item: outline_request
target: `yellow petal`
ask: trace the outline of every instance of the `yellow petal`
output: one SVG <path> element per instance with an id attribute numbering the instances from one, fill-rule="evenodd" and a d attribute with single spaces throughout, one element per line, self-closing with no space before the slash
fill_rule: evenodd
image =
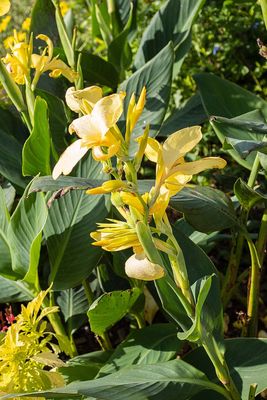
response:
<path id="1" fill-rule="evenodd" d="M 119 194 L 124 204 L 131 206 L 138 210 L 143 216 L 144 213 L 144 208 L 141 202 L 137 196 L 131 193 L 127 192 L 123 192 Z"/>
<path id="2" fill-rule="evenodd" d="M 155 163 L 158 163 L 161 157 L 162 151 L 162 147 L 160 143 L 155 139 L 151 138 L 148 138 L 147 145 L 145 150 L 145 154 L 149 160 Z M 141 141 L 141 138 L 140 139 Z"/>
<path id="3" fill-rule="evenodd" d="M 69 108 L 73 111 L 77 113 L 81 112 L 82 105 L 82 101 L 84 100 L 88 101 L 88 102 L 92 108 L 93 108 L 96 103 L 102 98 L 102 90 L 100 87 L 96 86 L 92 86 L 81 90 L 77 90 L 76 91 L 74 87 L 71 87 L 67 90 L 65 98 L 66 98 L 66 102 Z"/>
<path id="4" fill-rule="evenodd" d="M 172 175 L 165 180 L 164 184 L 166 188 L 172 192 L 172 196 L 173 195 L 177 193 L 192 179 L 192 175 L 185 175 L 177 173 L 177 174 Z"/>
<path id="5" fill-rule="evenodd" d="M 38 34 L 40 35 L 36 36 L 36 39 L 39 39 L 46 42 L 47 46 L 48 54 L 48 63 L 51 59 L 52 61 L 54 47 L 53 44 L 52 40 L 46 35 L 44 34 Z"/>
<path id="6" fill-rule="evenodd" d="M 115 94 L 105 97 L 98 101 L 93 109 L 92 114 L 92 118 L 94 122 L 98 127 L 102 134 L 103 135 L 113 126 L 116 124 L 121 115 L 123 111 L 123 100 L 125 96 L 125 93 L 118 93 L 120 94 Z"/>
<path id="7" fill-rule="evenodd" d="M 117 142 L 107 147 L 107 152 L 105 153 L 103 152 L 101 147 L 99 146 L 94 146 L 92 150 L 92 154 L 93 158 L 97 161 L 103 161 L 107 160 L 117 154 L 120 149 L 120 142 Z"/>
<path id="8" fill-rule="evenodd" d="M 144 253 L 132 255 L 126 262 L 125 265 L 125 272 L 128 277 L 141 280 L 150 281 L 162 278 L 165 274 L 164 269 L 160 265 L 150 262 Z"/>
<path id="9" fill-rule="evenodd" d="M 201 126 L 195 126 L 193 127 L 185 128 L 174 133 L 167 138 L 163 145 L 163 161 L 165 168 L 169 169 L 175 164 L 177 160 L 184 156 L 187 152 L 191 151 L 202 138 L 201 130 Z"/>
<path id="10" fill-rule="evenodd" d="M 127 184 L 124 182 L 120 180 L 110 180 L 103 183 L 102 186 L 87 190 L 86 193 L 89 194 L 104 194 L 121 189 L 127 187 Z"/>
<path id="11" fill-rule="evenodd" d="M 216 168 L 220 168 L 218 169 L 224 168 L 227 164 L 225 160 L 219 157 L 207 157 L 196 161 L 184 163 L 177 166 L 177 167 L 173 168 L 171 172 L 171 176 L 177 173 L 177 174 L 192 175 L 196 174 L 207 169 Z"/>
<path id="12" fill-rule="evenodd" d="M 81 138 L 85 140 L 89 140 L 87 141 L 92 144 L 95 143 L 95 145 L 99 145 L 101 142 L 101 132 L 100 132 L 98 127 L 95 122 L 92 118 L 91 115 L 86 115 L 81 117 L 74 120 L 71 124 L 69 128 L 70 133 L 74 132 Z"/>
<path id="13" fill-rule="evenodd" d="M 61 60 L 56 58 L 54 58 L 46 65 L 45 66 L 43 72 L 50 70 L 52 71 L 49 75 L 50 77 L 57 78 L 61 75 L 62 75 L 71 82 L 73 82 L 78 78 L 79 74 L 71 69 L 68 65 Z"/>
<path id="14" fill-rule="evenodd" d="M 8 13 L 10 8 L 11 4 L 9 0 L 1 0 L 0 5 L 0 16 L 2 16 Z"/>
<path id="15" fill-rule="evenodd" d="M 74 167 L 86 153 L 89 149 L 86 147 L 82 146 L 82 140 L 77 140 L 68 147 L 61 156 L 55 166 L 52 175 L 53 179 L 57 179 L 61 174 L 67 175 L 71 172 Z"/>

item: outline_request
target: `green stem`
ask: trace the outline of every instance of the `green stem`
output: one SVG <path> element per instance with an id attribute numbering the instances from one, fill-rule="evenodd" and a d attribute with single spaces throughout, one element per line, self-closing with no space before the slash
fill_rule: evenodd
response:
<path id="1" fill-rule="evenodd" d="M 142 314 L 140 313 L 136 313 L 134 314 L 133 315 L 135 319 L 136 319 L 137 323 L 139 329 L 145 328 L 146 326 L 145 320 Z"/>
<path id="2" fill-rule="evenodd" d="M 101 335 L 97 336 L 97 339 L 103 351 L 110 350 L 114 349 L 113 348 L 109 337 L 107 332 L 105 332 Z"/>
<path id="3" fill-rule="evenodd" d="M 250 387 L 248 400 L 254 400 L 256 397 L 257 384 L 251 384 Z"/>
<path id="4" fill-rule="evenodd" d="M 84 279 L 82 282 L 83 287 L 85 292 L 85 294 L 87 298 L 89 306 L 93 303 L 94 299 L 94 295 L 89 282 L 87 279 Z"/>
<path id="5" fill-rule="evenodd" d="M 254 244 L 251 240 L 248 240 L 248 244 L 250 252 L 251 260 L 251 273 L 249 283 L 248 303 L 247 310 L 248 324 L 247 335 L 253 337 L 257 336 L 258 318 L 259 291 L 260 285 L 260 271 L 261 265 L 258 257 L 257 250 Z"/>
<path id="6" fill-rule="evenodd" d="M 241 230 L 237 236 L 235 244 L 232 248 L 222 289 L 221 294 L 222 301 L 225 308 L 228 304 L 231 298 L 233 288 L 235 284 L 237 277 L 243 251 L 244 239 L 244 234 Z M 259 158 L 257 153 L 248 179 L 247 185 L 252 188 L 254 186 L 257 176 L 260 164 Z M 249 210 L 245 209 L 241 206 L 241 212 L 240 219 L 242 224 L 246 226 L 249 213 Z"/>
<path id="7" fill-rule="evenodd" d="M 265 257 L 267 237 L 267 207 L 264 211 L 261 222 L 259 234 L 256 244 L 257 251 L 261 265 L 263 265 L 263 262 Z"/>
<path id="8" fill-rule="evenodd" d="M 267 29 L 267 0 L 259 0 L 260 5 L 262 10 L 263 17 L 266 29 Z"/>

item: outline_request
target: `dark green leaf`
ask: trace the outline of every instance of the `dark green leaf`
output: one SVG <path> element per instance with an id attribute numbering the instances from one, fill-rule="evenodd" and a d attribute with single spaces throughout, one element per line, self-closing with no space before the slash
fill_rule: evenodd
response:
<path id="1" fill-rule="evenodd" d="M 184 128 L 196 125 L 202 124 L 207 118 L 206 113 L 203 107 L 201 100 L 200 95 L 197 93 L 188 100 L 185 105 L 178 109 L 173 112 L 164 122 L 159 132 L 159 136 L 167 136 L 174 132 Z"/>
<path id="2" fill-rule="evenodd" d="M 0 302 L 2 303 L 6 303 L 11 302 L 9 303 L 22 302 L 32 300 L 35 296 L 35 294 L 31 292 L 28 288 L 26 284 L 20 281 L 16 281 L 3 278 L 5 277 L 0 276 Z"/>
<path id="3" fill-rule="evenodd" d="M 44 34 L 48 36 L 53 42 L 54 46 L 58 46 L 60 42 L 56 23 L 55 18 L 55 9 L 53 4 L 51 0 L 36 0 L 32 11 L 31 22 L 30 32 L 33 32 L 34 39 L 38 34 Z"/>
<path id="4" fill-rule="evenodd" d="M 41 98 L 42 97 L 37 96 L 34 107 L 34 118 L 33 129 L 29 137 L 26 141 L 23 148 L 22 157 L 22 167 L 23 175 L 33 176 L 39 173 L 42 175 L 48 175 L 51 173 L 50 162 L 50 131 L 48 117 L 48 109 L 46 101 Z"/>
<path id="5" fill-rule="evenodd" d="M 104 182 L 104 180 L 96 179 L 91 179 L 80 177 L 65 176 L 61 176 L 55 180 L 50 176 L 43 177 L 38 177 L 33 180 L 31 184 L 29 189 L 29 193 L 38 192 L 40 191 L 47 192 L 51 191 L 52 192 L 64 189 L 65 192 L 72 189 L 79 189 L 83 190 L 99 186 Z"/>
<path id="6" fill-rule="evenodd" d="M 198 0 L 194 1 L 188 0 L 168 0 L 154 16 L 144 33 L 134 62 L 136 69 L 139 69 L 155 56 L 171 41 L 173 42 L 176 55 L 175 60 L 177 63 L 186 53 L 180 49 L 188 39 L 192 24 L 198 13 L 206 0 Z"/>
<path id="7" fill-rule="evenodd" d="M 256 191 L 250 187 L 240 178 L 235 182 L 234 189 L 235 195 L 237 196 L 238 200 L 242 206 L 248 210 L 250 210 L 256 203 L 265 201 L 266 203 L 267 201 L 267 196 L 262 194 L 261 193 Z"/>
<path id="8" fill-rule="evenodd" d="M 149 365 L 167 361 L 174 359 L 181 347 L 181 342 L 177 338 L 177 330 L 175 326 L 171 324 L 157 324 L 132 332 L 127 339 L 118 346 L 112 355 L 98 373 L 98 378 L 115 372 L 123 368 L 127 368 L 133 365 Z"/>
<path id="9" fill-rule="evenodd" d="M 137 98 L 140 94 L 143 87 L 145 86 L 147 91 L 146 104 L 143 112 L 137 123 L 132 135 L 132 140 L 130 154 L 132 155 L 135 153 L 137 144 L 134 140 L 141 135 L 146 125 L 150 124 L 150 135 L 154 137 L 159 130 L 165 114 L 168 105 L 170 94 L 172 76 L 173 58 L 173 45 L 170 43 L 162 50 L 150 61 L 120 85 L 119 90 L 126 91 L 126 96 L 124 104 L 123 127 L 125 123 L 128 106 L 132 93 L 135 93 Z"/>
<path id="10" fill-rule="evenodd" d="M 70 191 L 65 195 L 53 201 L 50 208 L 47 223 L 44 230 L 44 233 L 47 240 L 48 250 L 51 268 L 50 281 L 54 283 L 53 290 L 62 290 L 74 287 L 80 284 L 82 280 L 88 277 L 96 266 L 100 257 L 102 250 L 98 248 L 91 246 L 90 232 L 96 229 L 96 223 L 102 221 L 107 216 L 109 209 L 109 199 L 104 196 L 92 196 L 86 195 L 84 191 Z M 101 178 L 101 165 L 93 161 L 91 154 L 78 165 L 77 175 L 88 179 L 96 177 Z"/>
<path id="11" fill-rule="evenodd" d="M 2 188 L 4 193 L 6 205 L 9 212 L 10 212 L 13 206 L 16 195 L 16 191 L 14 187 L 13 187 L 11 183 L 6 181 L 2 184 Z"/>
<path id="12" fill-rule="evenodd" d="M 88 300 L 85 294 L 83 287 L 78 288 L 72 288 L 61 291 L 57 299 L 57 302 L 60 307 L 60 309 L 63 314 L 67 327 L 67 331 L 69 336 L 71 335 L 85 323 L 86 319 L 86 315 L 88 308 Z"/>
<path id="13" fill-rule="evenodd" d="M 171 198 L 170 205 L 177 210 L 184 213 L 186 219 L 196 230 L 207 233 L 213 231 L 217 231 L 237 225 L 238 223 L 233 205 L 230 199 L 222 192 L 216 189 L 209 187 L 197 186 L 193 188 L 186 187 L 176 195 Z"/>
<path id="14" fill-rule="evenodd" d="M 116 291 L 104 294 L 97 299 L 90 307 L 88 314 L 91 330 L 96 334 L 101 336 L 103 334 L 117 322 L 123 318 L 126 314 L 131 313 L 136 306 L 144 301 L 143 295 L 141 291 L 137 288 L 133 288 L 125 291 Z"/>
<path id="15" fill-rule="evenodd" d="M 84 80 L 89 84 L 98 84 L 107 86 L 114 89 L 117 87 L 119 81 L 119 77 L 118 73 L 113 65 L 109 62 L 103 59 L 96 55 L 91 54 L 85 51 L 82 51 L 81 66 Z"/>

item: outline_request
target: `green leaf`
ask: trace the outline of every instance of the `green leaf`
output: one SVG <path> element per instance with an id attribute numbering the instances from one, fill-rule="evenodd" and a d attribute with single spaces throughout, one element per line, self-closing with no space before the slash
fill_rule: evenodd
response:
<path id="1" fill-rule="evenodd" d="M 177 210 L 184 213 L 185 218 L 196 230 L 207 233 L 209 232 L 222 230 L 239 224 L 238 223 L 233 205 L 230 199 L 222 192 L 216 189 L 209 187 L 197 186 L 193 188 L 186 187 L 176 195 L 171 198 L 170 205 Z"/>
<path id="2" fill-rule="evenodd" d="M 88 301 L 84 291 L 83 287 L 78 288 L 72 288 L 61 291 L 57 298 L 57 302 L 60 307 L 60 309 L 63 314 L 65 322 L 67 327 L 67 331 L 69 336 L 73 334 L 76 330 L 80 328 L 86 320 L 86 315 L 88 308 Z"/>
<path id="3" fill-rule="evenodd" d="M 32 11 L 30 32 L 33 32 L 34 39 L 38 34 L 44 34 L 48 36 L 53 41 L 54 46 L 59 46 L 60 42 L 58 31 L 55 18 L 55 9 L 53 4 L 51 0 L 36 0 Z M 35 46 L 38 47 L 38 44 Z"/>
<path id="4" fill-rule="evenodd" d="M 197 93 L 190 98 L 182 107 L 176 110 L 165 120 L 160 129 L 159 136 L 167 136 L 174 132 L 175 132 L 183 128 L 201 124 L 207 120 L 206 112 L 203 107 L 199 93 Z"/>
<path id="5" fill-rule="evenodd" d="M 42 235 L 42 231 L 46 221 L 47 215 L 47 209 L 43 194 L 39 193 L 32 194 L 27 197 L 27 192 L 25 192 L 11 218 L 7 233 L 7 238 L 10 246 L 12 257 L 12 268 L 14 273 L 14 277 L 23 278 L 25 282 L 32 284 L 38 287 L 38 266 L 40 254 Z"/>
<path id="6" fill-rule="evenodd" d="M 64 189 L 64 193 L 72 189 L 77 189 L 84 190 L 102 185 L 105 180 L 95 179 L 91 179 L 80 177 L 65 176 L 61 176 L 55 180 L 50 176 L 43 177 L 36 177 L 32 182 L 29 188 L 29 193 L 37 192 L 41 191 L 43 192 L 47 192 L 51 191 L 52 192 Z"/>
<path id="7" fill-rule="evenodd" d="M 97 299 L 90 307 L 88 312 L 88 316 L 90 324 L 91 330 L 96 334 L 101 336 L 102 335 L 117 322 L 123 318 L 127 314 L 135 311 L 135 307 L 139 308 L 139 304 L 142 306 L 144 299 L 142 292 L 137 288 L 133 288 L 125 291 L 116 291 L 104 294 Z"/>
<path id="8" fill-rule="evenodd" d="M 153 365 L 139 365 L 128 368 L 102 378 L 77 383 L 75 382 L 65 387 L 37 393 L 43 397 L 51 397 L 51 395 L 65 398 L 67 394 L 73 396 L 77 393 L 86 397 L 91 396 L 105 400 L 125 400 L 126 396 L 128 400 L 151 399 L 149 398 L 161 399 L 166 398 L 169 400 L 184 400 L 189 399 L 195 394 L 207 388 L 214 390 L 219 393 L 225 393 L 225 389 L 209 381 L 203 373 L 181 360 L 174 360 Z M 21 394 L 16 395 L 21 397 Z"/>
<path id="9" fill-rule="evenodd" d="M 28 178 L 23 178 L 21 173 L 22 167 L 21 155 L 22 149 L 22 145 L 12 136 L 8 134 L 1 129 L 0 130 L 0 139 L 1 143 L 0 150 L 0 174 L 4 176 L 8 180 L 13 183 L 16 187 L 25 188 L 28 181 Z"/>
<path id="10" fill-rule="evenodd" d="M 34 118 L 33 129 L 29 137 L 26 141 L 23 147 L 22 158 L 22 167 L 23 175 L 35 176 L 39 173 L 42 175 L 48 175 L 51 173 L 50 162 L 50 131 L 48 117 L 48 109 L 46 101 L 41 98 L 42 97 L 37 96 L 34 107 Z"/>
<path id="11" fill-rule="evenodd" d="M 3 232 L 1 228 L 0 231 L 0 275 L 8 279 L 14 279 L 14 275 L 12 269 L 12 265 L 11 250 L 5 232 Z"/>
<path id="12" fill-rule="evenodd" d="M 196 81 L 199 89 L 203 104 L 208 116 L 217 116 L 232 119 L 238 116 L 237 120 L 242 119 L 245 123 L 250 116 L 249 122 L 255 118 L 255 110 L 259 110 L 257 116 L 263 115 L 264 119 L 254 121 L 257 123 L 261 123 L 267 119 L 267 102 L 250 92 L 233 83 L 211 74 L 199 74 L 194 77 Z M 255 132 L 254 135 L 250 130 L 238 129 L 232 126 L 230 129 L 228 125 L 226 129 L 222 124 L 222 122 L 211 122 L 211 123 L 214 128 L 216 134 L 221 142 L 224 143 L 226 136 L 247 140 L 250 139 L 260 140 Z M 237 152 L 233 150 L 229 150 L 229 152 L 234 159 L 246 168 L 251 169 L 256 154 L 252 154 L 244 161 Z M 229 136 L 229 130 L 231 133 Z"/>
<path id="13" fill-rule="evenodd" d="M 85 51 L 81 52 L 82 56 L 81 61 L 81 66 L 84 80 L 89 84 L 95 84 L 104 85 L 114 89 L 117 87 L 119 80 L 119 75 L 117 71 L 113 65 L 109 62 L 96 55 L 95 55 Z"/>
<path id="14" fill-rule="evenodd" d="M 137 145 L 135 139 L 141 135 L 145 126 L 150 125 L 150 135 L 154 137 L 159 130 L 165 114 L 168 105 L 170 94 L 172 76 L 173 60 L 173 45 L 170 43 L 165 47 L 150 61 L 120 85 L 119 90 L 126 91 L 126 96 L 124 104 L 124 113 L 122 119 L 124 122 L 122 123 L 123 127 L 125 123 L 128 106 L 132 93 L 135 93 L 137 98 L 140 94 L 143 87 L 145 86 L 147 91 L 146 104 L 144 110 L 135 127 L 131 138 L 132 144 L 131 142 L 130 156 L 135 153 Z"/>
<path id="15" fill-rule="evenodd" d="M 98 376 L 99 377 L 113 373 L 123 368 L 127 368 L 133 365 L 150 365 L 168 361 L 175 358 L 176 355 L 181 348 L 181 342 L 177 338 L 177 330 L 175 326 L 171 324 L 156 324 L 140 330 L 133 331 L 126 340 L 119 345 L 111 356 L 100 370 Z"/>
<path id="16" fill-rule="evenodd" d="M 5 233 L 7 232 L 8 224 L 9 226 L 10 217 L 9 212 L 7 208 L 5 195 L 4 191 L 1 186 L 0 189 L 0 229 Z"/>
<path id="17" fill-rule="evenodd" d="M 68 121 L 67 110 L 64 103 L 61 99 L 50 93 L 44 90 L 39 89 L 36 91 L 38 95 L 46 101 L 48 108 L 48 117 L 50 130 L 53 143 L 58 154 L 62 154 L 65 149 L 67 144 L 65 140 L 65 135 L 67 128 Z"/>
<path id="18" fill-rule="evenodd" d="M 257 383 L 258 385 L 256 392 L 257 395 L 264 390 L 267 389 L 266 372 L 267 364 L 267 339 L 247 338 L 226 339 L 225 344 L 226 348 L 225 357 L 232 378 L 243 399 L 248 400 L 249 388 L 251 384 Z M 203 348 L 199 348 L 190 352 L 184 359 L 191 364 L 200 369 L 208 376 L 211 381 L 218 382 L 214 369 Z M 215 395 L 211 392 L 204 391 L 200 396 L 194 396 L 193 400 L 201 400 L 205 399 L 214 400 L 221 400 L 223 397 Z"/>
<path id="19" fill-rule="evenodd" d="M 16 191 L 15 189 L 10 182 L 7 181 L 2 184 L 2 189 L 4 194 L 6 206 L 9 212 L 11 211 L 13 206 L 16 195 Z"/>
<path id="20" fill-rule="evenodd" d="M 132 23 L 132 19 L 133 7 L 131 6 L 129 15 L 127 23 L 121 33 L 116 37 L 113 40 L 108 47 L 108 61 L 112 63 L 116 68 L 121 76 L 125 76 L 125 71 L 130 65 L 132 60 L 131 49 L 128 42 L 128 37 Z"/>
<path id="21" fill-rule="evenodd" d="M 20 114 L 16 113 L 14 109 L 12 109 L 12 113 L 9 109 L 5 109 L 0 106 L 0 117 L 2 129 L 8 134 L 12 136 L 20 143 L 24 143 L 24 142 L 28 135 L 28 133 L 27 129 L 20 118 Z"/>
<path id="22" fill-rule="evenodd" d="M 31 300 L 35 297 L 35 293 L 34 293 L 28 288 L 26 284 L 20 281 L 16 281 L 8 279 L 5 278 L 0 275 L 0 302 L 3 303 L 9 303 L 22 302 Z"/>
<path id="23" fill-rule="evenodd" d="M 183 48 L 183 44 L 188 41 L 190 34 L 192 24 L 202 6 L 205 2 L 205 0 L 197 0 L 193 1 L 189 0 L 168 0 L 154 16 L 144 33 L 134 62 L 135 68 L 139 69 L 155 56 L 171 41 L 173 42 L 175 51 L 175 62 L 177 62 L 184 58 L 185 52 Z M 188 42 L 186 45 L 188 51 Z"/>
<path id="24" fill-rule="evenodd" d="M 82 280 L 88 277 L 96 266 L 100 257 L 102 250 L 98 248 L 91 246 L 90 232 L 96 229 L 96 223 L 102 221 L 107 216 L 109 209 L 109 199 L 105 196 L 91 196 L 82 191 L 70 191 L 65 195 L 53 201 L 49 209 L 48 219 L 44 231 L 47 242 L 51 270 L 50 277 L 50 281 L 53 285 L 53 290 L 62 290 L 78 286 Z M 101 167 L 100 163 L 96 163 L 89 154 L 79 165 L 77 171 L 77 175 L 88 179 L 96 177 L 101 178 Z"/>
<path id="25" fill-rule="evenodd" d="M 60 367 L 58 370 L 63 376 L 67 384 L 74 381 L 85 381 L 89 379 L 94 379 L 98 373 L 101 368 L 103 367 L 110 357 L 112 353 L 111 351 L 96 351 L 90 353 L 75 357 L 69 360 L 64 367 Z"/>
<path id="26" fill-rule="evenodd" d="M 240 178 L 238 178 L 234 185 L 234 192 L 239 202 L 242 206 L 248 210 L 250 210 L 256 203 L 261 202 L 267 202 L 267 196 L 262 194 L 261 193 L 256 191 L 250 187 Z"/>

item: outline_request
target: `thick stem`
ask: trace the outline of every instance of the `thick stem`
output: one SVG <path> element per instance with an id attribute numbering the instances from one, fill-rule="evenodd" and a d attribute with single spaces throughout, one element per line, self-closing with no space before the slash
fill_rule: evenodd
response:
<path id="1" fill-rule="evenodd" d="M 257 336 L 258 318 L 259 291 L 260 287 L 260 269 L 261 267 L 256 248 L 252 241 L 248 239 L 248 244 L 250 252 L 251 258 L 251 274 L 249 282 L 249 286 L 248 303 L 247 310 L 248 324 L 247 335 L 253 337 Z"/>
<path id="2" fill-rule="evenodd" d="M 265 256 L 266 252 L 267 232 L 267 207 L 264 211 L 261 222 L 261 224 L 258 239 L 256 243 L 256 246 L 258 255 L 261 265 L 263 265 L 263 263 Z"/>
<path id="3" fill-rule="evenodd" d="M 85 292 L 86 297 L 88 301 L 88 302 L 89 305 L 90 307 L 94 300 L 94 295 L 89 282 L 87 279 L 84 279 L 82 282 L 83 287 Z"/>

